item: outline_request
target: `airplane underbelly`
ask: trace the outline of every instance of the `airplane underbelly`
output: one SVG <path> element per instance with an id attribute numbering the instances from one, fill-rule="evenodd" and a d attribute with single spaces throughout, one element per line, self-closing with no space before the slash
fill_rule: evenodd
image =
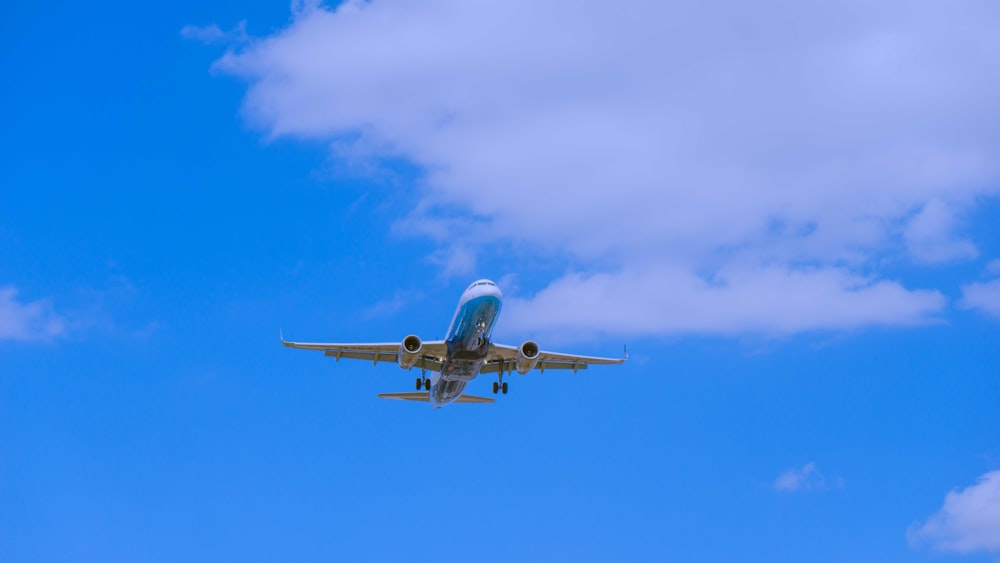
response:
<path id="1" fill-rule="evenodd" d="M 484 362 L 484 358 L 468 359 L 470 360 L 452 359 L 446 361 L 441 370 L 441 379 L 448 381 L 461 381 L 465 382 L 470 381 L 478 375 Z"/>
<path id="2" fill-rule="evenodd" d="M 438 407 L 443 406 L 457 399 L 463 392 L 467 383 L 476 377 L 479 373 L 485 360 L 483 357 L 466 352 L 455 355 L 459 356 L 466 355 L 475 357 L 452 357 L 445 361 L 440 372 L 440 376 L 431 390 L 431 402 L 433 406 Z"/>
<path id="3" fill-rule="evenodd" d="M 430 397 L 432 405 L 438 407 L 448 404 L 458 398 L 462 393 L 466 385 L 466 381 L 446 380 L 441 379 L 432 387 Z"/>

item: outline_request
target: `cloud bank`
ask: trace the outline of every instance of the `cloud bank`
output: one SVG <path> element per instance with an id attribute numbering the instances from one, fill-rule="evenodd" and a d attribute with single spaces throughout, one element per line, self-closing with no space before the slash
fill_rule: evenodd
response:
<path id="1" fill-rule="evenodd" d="M 403 157 L 423 170 L 417 208 L 395 226 L 440 242 L 433 259 L 455 273 L 474 275 L 478 255 L 516 265 L 519 258 L 552 259 L 568 265 L 545 289 L 511 302 L 505 324 L 511 329 L 631 331 L 644 334 L 760 332 L 782 334 L 811 330 L 926 323 L 946 310 L 947 299 L 934 287 L 913 287 L 884 273 L 887 264 L 912 263 L 929 268 L 977 257 L 977 246 L 963 234 L 965 216 L 979 201 L 1000 191 L 1000 74 L 994 61 L 1000 57 L 1000 5 L 989 1 L 850 1 L 820 6 L 781 2 L 607 2 L 555 0 L 535 3 L 379 0 L 343 3 L 334 10 L 314 3 L 299 5 L 289 26 L 227 53 L 214 68 L 246 79 L 245 117 L 271 137 L 291 136 L 329 143 L 336 158 L 366 161 Z"/>
<path id="2" fill-rule="evenodd" d="M 22 302 L 17 297 L 17 290 L 12 287 L 0 287 L 0 340 L 29 341 L 47 340 L 65 333 L 66 321 L 55 313 L 49 301 L 45 300 L 39 300 L 31 302 Z"/>
<path id="3" fill-rule="evenodd" d="M 979 478 L 977 483 L 965 489 L 948 493 L 941 509 L 930 517 L 925 523 L 911 527 L 907 534 L 912 546 L 926 545 L 938 550 L 961 553 L 968 553 L 980 551 L 993 552 L 1000 552 L 1000 470 L 989 472 Z"/>

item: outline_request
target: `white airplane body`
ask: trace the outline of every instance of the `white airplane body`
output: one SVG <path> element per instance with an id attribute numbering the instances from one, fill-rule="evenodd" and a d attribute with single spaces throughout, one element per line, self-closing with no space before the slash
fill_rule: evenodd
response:
<path id="1" fill-rule="evenodd" d="M 547 369 L 571 369 L 575 372 L 596 364 L 622 364 L 627 358 L 602 358 L 540 351 L 536 343 L 528 340 L 518 347 L 491 343 L 491 335 L 502 306 L 502 294 L 494 282 L 485 279 L 474 282 L 463 294 L 444 340 L 425 342 L 415 335 L 406 336 L 401 343 L 300 343 L 281 340 L 286 347 L 321 351 L 339 360 L 343 358 L 366 360 L 376 364 L 380 362 L 394 362 L 404 369 L 421 368 L 421 377 L 416 379 L 417 392 L 379 394 L 378 398 L 429 402 L 435 409 L 451 403 L 493 403 L 495 399 L 462 394 L 466 385 L 481 373 L 497 373 L 497 380 L 493 385 L 493 393 L 507 393 L 508 383 L 502 379 L 515 371 L 523 375 L 534 369 L 543 372 Z M 428 371 L 432 372 L 431 378 L 425 377 Z"/>

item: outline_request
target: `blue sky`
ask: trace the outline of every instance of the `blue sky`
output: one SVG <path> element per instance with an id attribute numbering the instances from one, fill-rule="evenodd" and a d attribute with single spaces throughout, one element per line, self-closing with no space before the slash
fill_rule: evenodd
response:
<path id="1" fill-rule="evenodd" d="M 1000 75 L 997 7 L 988 2 L 806 5 L 660 4 L 411 2 L 376 0 L 370 4 L 176 3 L 157 9 L 126 3 L 14 4 L 0 18 L 0 97 L 6 110 L 0 141 L 0 561 L 546 560 L 717 561 L 993 561 L 1000 557 L 1000 241 Z M 375 393 L 409 390 L 413 377 L 392 366 L 353 364 L 281 347 L 277 337 L 341 341 L 441 337 L 465 285 L 482 276 L 498 281 L 507 296 L 496 337 L 512 345 L 533 337 L 546 349 L 615 356 L 628 343 L 632 359 L 620 368 L 516 377 L 497 405 L 445 407 L 377 401 Z M 489 393 L 485 376 L 471 390 Z"/>

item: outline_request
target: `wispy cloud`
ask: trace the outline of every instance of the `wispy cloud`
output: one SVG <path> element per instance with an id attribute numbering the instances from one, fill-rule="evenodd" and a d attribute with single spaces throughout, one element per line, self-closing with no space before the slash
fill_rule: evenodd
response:
<path id="1" fill-rule="evenodd" d="M 374 304 L 365 311 L 363 317 L 369 319 L 379 317 L 392 316 L 415 302 L 419 302 L 424 295 L 416 291 L 397 291 L 392 298 L 379 301 Z"/>
<path id="2" fill-rule="evenodd" d="M 904 231 L 904 237 L 911 253 L 916 261 L 930 264 L 975 258 L 979 253 L 971 242 L 957 238 L 954 233 L 955 212 L 940 200 L 931 200 L 910 220 Z"/>
<path id="3" fill-rule="evenodd" d="M 186 25 L 181 29 L 180 33 L 183 38 L 207 44 L 241 44 L 248 41 L 249 37 L 246 31 L 246 22 L 242 21 L 234 28 L 227 31 L 222 30 L 218 25 L 214 24 L 206 26 Z"/>
<path id="4" fill-rule="evenodd" d="M 976 484 L 963 489 L 949 492 L 946 496 L 942 508 L 930 517 L 922 524 L 914 524 L 906 533 L 912 547 L 928 546 L 941 551 L 963 553 L 982 552 L 1000 552 L 1000 469 L 982 475 Z"/>
<path id="5" fill-rule="evenodd" d="M 820 472 L 815 463 L 810 461 L 801 468 L 789 470 L 782 474 L 774 481 L 773 486 L 776 491 L 790 493 L 804 491 L 820 491 L 832 489 L 842 489 L 844 485 L 844 480 L 838 477 L 830 481 Z"/>
<path id="6" fill-rule="evenodd" d="M 223 56 L 214 67 L 248 80 L 245 116 L 269 135 L 305 137 L 338 144 L 338 158 L 404 158 L 424 169 L 417 220 L 402 221 L 442 245 L 434 258 L 451 272 L 468 272 L 498 248 L 514 248 L 530 257 L 556 256 L 570 267 L 522 304 L 538 309 L 589 299 L 589 314 L 572 322 L 582 331 L 611 326 L 649 334 L 669 332 L 786 332 L 928 322 L 948 309 L 942 292 L 887 278 L 882 265 L 908 259 L 928 267 L 975 257 L 976 245 L 959 233 L 965 214 L 987 195 L 1000 193 L 1000 109 L 995 102 L 997 75 L 980 70 L 1000 48 L 1000 37 L 988 23 L 1000 16 L 1000 5 L 981 1 L 957 11 L 932 0 L 799 6 L 781 2 L 719 6 L 702 3 L 559 1 L 528 4 L 378 0 L 344 3 L 334 9 L 311 2 L 300 5 L 288 27 Z M 620 323 L 620 307 L 631 303 L 632 324 Z M 665 323 L 663 313 L 682 315 Z"/>
<path id="7" fill-rule="evenodd" d="M 959 304 L 965 308 L 978 310 L 995 317 L 1000 318 L 1000 279 L 995 279 L 987 282 L 967 284 L 962 287 L 963 296 Z"/>
<path id="8" fill-rule="evenodd" d="M 18 298 L 18 292 L 14 287 L 0 287 L 0 340 L 33 341 L 48 340 L 66 333 L 66 320 L 55 312 L 50 300 L 46 299 L 31 301 L 23 301 Z"/>

